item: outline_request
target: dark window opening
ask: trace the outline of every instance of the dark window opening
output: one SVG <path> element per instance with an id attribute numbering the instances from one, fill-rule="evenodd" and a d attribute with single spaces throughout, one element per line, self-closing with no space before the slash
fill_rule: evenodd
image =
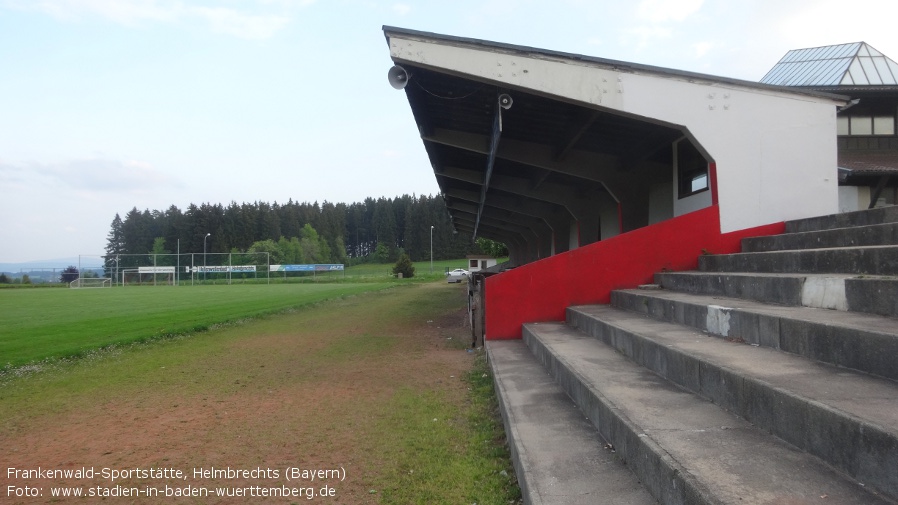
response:
<path id="1" fill-rule="evenodd" d="M 688 197 L 709 189 L 709 182 L 708 165 L 707 161 L 701 153 L 688 141 L 683 141 L 677 144 L 677 165 L 679 178 L 678 185 L 678 198 Z"/>

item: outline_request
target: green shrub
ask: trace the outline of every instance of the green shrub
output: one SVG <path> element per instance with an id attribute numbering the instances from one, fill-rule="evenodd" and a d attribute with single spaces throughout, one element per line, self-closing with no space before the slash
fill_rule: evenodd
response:
<path id="1" fill-rule="evenodd" d="M 415 269 L 408 255 L 404 253 L 399 257 L 392 270 L 393 274 L 396 275 L 402 274 L 402 278 L 409 278 L 414 277 Z"/>

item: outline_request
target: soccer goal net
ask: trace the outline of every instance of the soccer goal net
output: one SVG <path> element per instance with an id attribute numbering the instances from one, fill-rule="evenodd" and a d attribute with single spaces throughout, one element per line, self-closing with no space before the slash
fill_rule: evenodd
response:
<path id="1" fill-rule="evenodd" d="M 133 269 L 121 269 L 121 286 L 136 285 L 150 285 L 154 286 L 163 285 L 173 286 L 175 283 L 175 267 L 141 267 Z"/>
<path id="2" fill-rule="evenodd" d="M 74 280 L 69 283 L 70 288 L 102 288 L 111 287 L 112 278 L 88 277 L 80 278 Z"/>

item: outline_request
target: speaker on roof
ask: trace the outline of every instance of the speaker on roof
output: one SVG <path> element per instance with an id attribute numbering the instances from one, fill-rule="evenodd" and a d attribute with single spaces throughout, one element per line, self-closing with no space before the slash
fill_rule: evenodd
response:
<path id="1" fill-rule="evenodd" d="M 388 79 L 390 84 L 394 89 L 401 90 L 407 85 L 409 76 L 406 70 L 402 67 L 398 65 L 394 65 L 388 72 Z"/>
<path id="2" fill-rule="evenodd" d="M 498 102 L 501 108 L 508 110 L 513 104 L 513 100 L 511 96 L 507 94 L 501 94 L 498 98 Z"/>

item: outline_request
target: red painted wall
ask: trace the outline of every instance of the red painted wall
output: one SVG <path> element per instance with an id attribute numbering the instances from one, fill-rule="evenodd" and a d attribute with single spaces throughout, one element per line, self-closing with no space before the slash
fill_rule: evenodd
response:
<path id="1" fill-rule="evenodd" d="M 485 336 L 490 340 L 521 338 L 522 323 L 543 321 L 564 321 L 567 306 L 594 303 L 609 303 L 611 290 L 636 287 L 653 281 L 653 274 L 666 269 L 676 271 L 696 269 L 699 256 L 705 251 L 716 254 L 739 252 L 741 238 L 784 233 L 784 222 L 724 234 L 720 233 L 719 208 L 713 206 L 534 262 L 485 279 Z"/>

